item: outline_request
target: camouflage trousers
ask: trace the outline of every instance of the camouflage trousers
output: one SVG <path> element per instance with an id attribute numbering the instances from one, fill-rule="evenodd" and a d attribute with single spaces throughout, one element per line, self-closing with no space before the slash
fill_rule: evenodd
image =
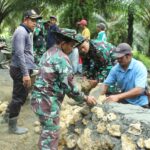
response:
<path id="1" fill-rule="evenodd" d="M 58 149 L 59 135 L 59 128 L 60 130 L 59 122 L 60 118 L 59 115 L 55 116 L 56 117 L 52 116 L 52 112 L 50 112 L 52 103 L 45 103 L 47 102 L 43 99 L 42 98 L 42 102 L 39 103 L 39 101 L 35 99 L 33 100 L 32 98 L 31 103 L 31 105 L 33 110 L 38 117 L 42 127 L 38 144 L 40 150 L 56 150 Z M 56 111 L 59 112 L 59 110 Z M 42 105 L 45 104 L 47 105 Z"/>

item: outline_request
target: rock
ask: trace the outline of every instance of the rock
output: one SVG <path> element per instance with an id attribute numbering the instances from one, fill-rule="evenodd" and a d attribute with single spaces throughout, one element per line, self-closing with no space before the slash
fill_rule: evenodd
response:
<path id="1" fill-rule="evenodd" d="M 120 137 L 121 135 L 120 129 L 120 125 L 112 125 L 108 124 L 107 127 L 107 129 L 110 134 L 111 135 L 115 137 Z"/>
<path id="2" fill-rule="evenodd" d="M 40 126 L 40 122 L 39 121 L 35 121 L 34 124 L 34 126 Z"/>
<path id="3" fill-rule="evenodd" d="M 140 138 L 137 142 L 138 147 L 143 148 L 144 148 L 145 143 L 144 145 L 144 139 L 142 138 Z"/>
<path id="4" fill-rule="evenodd" d="M 111 113 L 107 114 L 106 118 L 107 116 L 107 120 L 112 121 L 117 119 L 117 117 L 114 113 Z"/>
<path id="5" fill-rule="evenodd" d="M 104 114 L 104 112 L 102 108 L 100 107 L 95 107 L 91 109 L 91 112 L 95 113 L 98 119 L 99 118 L 103 118 Z"/>
<path id="6" fill-rule="evenodd" d="M 146 149 L 150 149 L 150 138 L 146 140 L 144 140 L 145 147 Z"/>
<path id="7" fill-rule="evenodd" d="M 36 126 L 34 129 L 35 133 L 40 134 L 41 130 L 41 126 Z"/>
<path id="8" fill-rule="evenodd" d="M 82 121 L 83 124 L 86 125 L 89 123 L 89 120 L 84 118 Z"/>
<path id="9" fill-rule="evenodd" d="M 92 143 L 91 134 L 92 131 L 90 129 L 86 128 L 83 133 L 78 139 L 77 141 L 78 147 L 82 150 L 90 150 L 91 146 L 90 148 L 91 144 L 88 143 Z"/>
<path id="10" fill-rule="evenodd" d="M 138 123 L 132 124 L 131 123 L 128 130 L 128 134 L 129 133 L 136 135 L 140 135 L 142 131 L 141 128 L 141 123 L 139 121 Z"/>
<path id="11" fill-rule="evenodd" d="M 68 148 L 74 148 L 75 147 L 77 143 L 78 137 L 76 134 L 70 134 L 68 135 L 67 135 L 65 139 L 66 139 L 66 144 Z"/>
<path id="12" fill-rule="evenodd" d="M 6 110 L 6 109 L 8 105 L 8 103 L 6 102 L 4 102 L 0 104 L 0 113 L 1 113 Z"/>
<path id="13" fill-rule="evenodd" d="M 136 150 L 136 146 L 133 142 L 131 138 L 124 134 L 121 136 L 122 148 L 122 150 Z"/>
<path id="14" fill-rule="evenodd" d="M 97 126 L 97 132 L 99 133 L 103 133 L 106 129 L 106 124 L 105 123 L 101 123 L 99 122 Z"/>

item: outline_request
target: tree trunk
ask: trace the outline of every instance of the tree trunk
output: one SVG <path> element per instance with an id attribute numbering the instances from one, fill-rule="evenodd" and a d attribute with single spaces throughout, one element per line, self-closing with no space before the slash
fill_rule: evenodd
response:
<path id="1" fill-rule="evenodd" d="M 134 15 L 134 9 L 131 4 L 128 8 L 128 34 L 127 43 L 131 46 L 132 46 L 133 40 L 133 29 Z"/>

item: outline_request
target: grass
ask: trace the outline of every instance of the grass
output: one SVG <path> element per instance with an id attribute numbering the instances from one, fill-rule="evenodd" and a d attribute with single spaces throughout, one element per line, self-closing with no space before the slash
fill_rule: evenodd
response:
<path id="1" fill-rule="evenodd" d="M 135 51 L 133 53 L 133 57 L 138 60 L 142 61 L 144 65 L 145 65 L 148 70 L 150 70 L 150 57 L 149 57 L 145 55 L 140 53 L 141 52 Z"/>

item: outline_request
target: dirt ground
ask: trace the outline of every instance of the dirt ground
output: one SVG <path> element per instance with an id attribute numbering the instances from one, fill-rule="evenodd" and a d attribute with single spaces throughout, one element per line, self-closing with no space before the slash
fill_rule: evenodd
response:
<path id="1" fill-rule="evenodd" d="M 38 120 L 35 115 L 32 111 L 31 109 L 29 99 L 24 106 L 22 108 L 21 113 L 19 117 L 18 124 L 21 126 L 27 127 L 29 129 L 28 133 L 23 135 L 19 135 L 9 134 L 8 132 L 8 128 L 7 124 L 1 124 L 0 122 L 0 150 L 38 150 L 37 144 L 39 136 L 39 134 L 35 133 L 34 130 L 34 123 L 37 119 Z M 10 79 L 8 70 L 0 70 L 0 101 L 9 101 L 11 98 L 12 84 L 12 80 Z M 2 119 L 2 116 L 0 116 L 0 119 Z"/>

